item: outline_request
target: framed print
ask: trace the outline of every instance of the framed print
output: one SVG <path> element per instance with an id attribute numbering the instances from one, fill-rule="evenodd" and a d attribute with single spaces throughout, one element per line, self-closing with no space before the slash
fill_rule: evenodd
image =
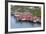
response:
<path id="1" fill-rule="evenodd" d="M 45 29 L 45 4 L 42 2 L 28 2 L 16 1 L 6 1 L 5 6 L 5 19 L 6 17 L 5 22 L 5 32 L 8 33 L 12 33 L 25 32 L 31 32 L 44 31 Z"/>

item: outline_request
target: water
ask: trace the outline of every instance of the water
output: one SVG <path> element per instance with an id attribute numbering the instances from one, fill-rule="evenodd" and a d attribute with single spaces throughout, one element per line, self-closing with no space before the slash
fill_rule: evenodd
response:
<path id="1" fill-rule="evenodd" d="M 40 24 L 28 22 L 20 22 L 16 21 L 16 17 L 12 16 L 11 17 L 11 28 L 29 28 L 36 27 L 40 27 Z"/>

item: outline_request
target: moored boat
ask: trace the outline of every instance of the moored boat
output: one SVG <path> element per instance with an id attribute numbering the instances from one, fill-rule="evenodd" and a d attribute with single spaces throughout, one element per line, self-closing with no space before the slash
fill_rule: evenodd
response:
<path id="1" fill-rule="evenodd" d="M 16 20 L 24 21 L 28 21 L 36 23 L 39 22 L 41 23 L 41 18 L 37 16 L 33 16 L 32 13 L 28 12 L 30 13 L 23 12 L 25 13 L 17 13 L 15 14 Z"/>

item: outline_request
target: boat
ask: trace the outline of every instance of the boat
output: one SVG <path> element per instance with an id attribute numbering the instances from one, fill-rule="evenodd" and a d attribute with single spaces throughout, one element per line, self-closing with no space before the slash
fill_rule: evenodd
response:
<path id="1" fill-rule="evenodd" d="M 16 12 L 15 17 L 16 15 L 16 20 L 21 21 L 28 21 L 36 23 L 36 22 L 40 22 L 41 24 L 41 21 L 39 17 L 37 16 L 33 16 L 32 13 L 19 13 L 17 14 Z"/>

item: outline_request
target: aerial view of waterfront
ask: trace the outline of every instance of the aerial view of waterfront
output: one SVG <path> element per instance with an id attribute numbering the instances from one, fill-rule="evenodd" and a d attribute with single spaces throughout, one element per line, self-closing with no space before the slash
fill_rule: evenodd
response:
<path id="1" fill-rule="evenodd" d="M 17 28 L 30 28 L 41 27 L 41 8 L 38 6 L 15 6 L 11 5 L 11 22 L 10 20 L 11 24 L 11 28 L 14 28 L 12 29 Z"/>

